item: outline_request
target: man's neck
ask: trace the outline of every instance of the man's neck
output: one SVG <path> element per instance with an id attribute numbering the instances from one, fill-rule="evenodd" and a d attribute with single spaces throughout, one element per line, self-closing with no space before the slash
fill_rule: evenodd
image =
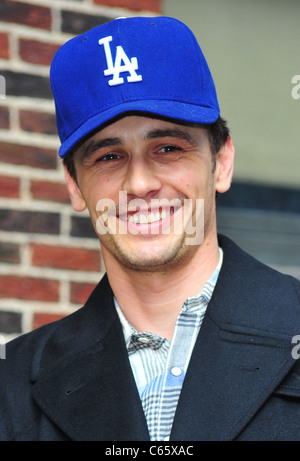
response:
<path id="1" fill-rule="evenodd" d="M 217 239 L 201 246 L 192 259 L 185 264 L 166 272 L 141 272 L 129 270 L 114 260 L 110 259 L 105 261 L 108 278 L 115 297 L 127 320 L 137 331 L 148 331 L 171 340 L 178 315 L 185 300 L 189 297 L 198 295 L 218 264 L 219 256 Z"/>

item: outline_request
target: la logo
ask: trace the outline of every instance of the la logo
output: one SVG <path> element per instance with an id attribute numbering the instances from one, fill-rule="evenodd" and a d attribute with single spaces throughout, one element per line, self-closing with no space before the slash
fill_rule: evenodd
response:
<path id="1" fill-rule="evenodd" d="M 124 78 L 120 77 L 120 73 L 128 72 L 130 75 L 127 76 L 127 82 L 138 82 L 142 80 L 142 76 L 137 74 L 135 70 L 138 70 L 138 62 L 136 57 L 129 59 L 124 50 L 122 46 L 116 46 L 116 53 L 115 62 L 113 65 L 113 59 L 110 47 L 110 43 L 113 39 L 112 36 L 107 36 L 107 37 L 100 39 L 98 43 L 104 46 L 105 56 L 106 54 L 107 69 L 103 71 L 105 76 L 113 76 L 113 78 L 107 82 L 111 86 L 119 85 L 124 83 Z"/>

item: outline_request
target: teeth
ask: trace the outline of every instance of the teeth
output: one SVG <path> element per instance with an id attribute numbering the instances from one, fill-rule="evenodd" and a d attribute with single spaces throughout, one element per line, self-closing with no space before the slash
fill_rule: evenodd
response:
<path id="1" fill-rule="evenodd" d="M 162 213 L 158 212 L 156 213 L 152 213 L 152 212 L 147 215 L 141 214 L 137 214 L 131 215 L 128 219 L 128 221 L 138 224 L 153 223 L 166 218 L 170 213 L 167 213 L 166 210 L 163 210 Z"/>
<path id="2" fill-rule="evenodd" d="M 147 219 L 147 223 L 151 223 L 155 221 L 156 220 L 155 217 L 154 213 L 150 213 L 149 215 L 148 213 Z"/>
<path id="3" fill-rule="evenodd" d="M 139 216 L 139 222 L 142 224 L 147 223 L 148 220 L 146 216 L 142 214 Z"/>

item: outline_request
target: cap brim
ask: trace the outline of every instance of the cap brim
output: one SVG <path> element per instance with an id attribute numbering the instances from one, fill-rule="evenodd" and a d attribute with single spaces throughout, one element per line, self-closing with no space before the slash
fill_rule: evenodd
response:
<path id="1" fill-rule="evenodd" d="M 59 152 L 59 156 L 63 158 L 74 149 L 77 144 L 98 128 L 119 116 L 131 112 L 142 112 L 168 118 L 174 120 L 191 123 L 206 124 L 214 123 L 219 116 L 219 112 L 216 108 L 197 105 L 175 101 L 161 100 L 144 100 L 142 101 L 135 101 L 127 102 L 109 109 L 93 115 L 89 114 L 89 119 L 81 124 L 61 145 Z"/>

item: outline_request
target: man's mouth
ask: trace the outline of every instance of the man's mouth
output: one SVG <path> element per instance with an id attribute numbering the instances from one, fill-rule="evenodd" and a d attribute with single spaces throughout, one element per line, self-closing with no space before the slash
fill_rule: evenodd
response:
<path id="1" fill-rule="evenodd" d="M 120 219 L 126 220 L 132 223 L 137 224 L 149 224 L 161 221 L 162 220 L 174 213 L 174 209 L 170 209 L 168 210 L 163 210 L 155 212 L 139 212 L 132 214 L 127 214 L 127 216 L 120 217 Z"/>
<path id="2" fill-rule="evenodd" d="M 98 231 L 101 235 L 107 232 L 121 235 L 129 233 L 134 235 L 155 234 L 181 234 L 184 224 L 184 216 L 186 205 L 186 199 L 177 197 L 170 200 L 166 198 L 153 199 L 147 204 L 143 199 L 135 199 L 129 202 L 125 202 L 123 196 L 120 196 L 121 200 L 117 206 L 111 201 L 107 204 L 106 202 L 97 207 L 98 214 L 97 226 Z"/>

